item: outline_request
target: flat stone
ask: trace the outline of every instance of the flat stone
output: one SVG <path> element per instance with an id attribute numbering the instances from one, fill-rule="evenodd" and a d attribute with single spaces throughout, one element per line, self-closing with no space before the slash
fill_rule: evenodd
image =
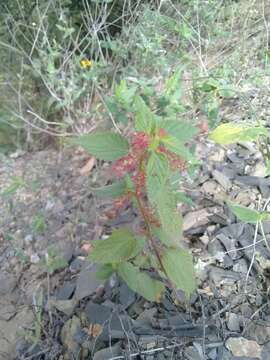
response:
<path id="1" fill-rule="evenodd" d="M 103 349 L 98 351 L 94 354 L 93 360 L 102 360 L 109 359 L 114 357 L 121 356 L 122 353 L 120 343 L 116 343 L 115 345 L 108 348 Z"/>
<path id="2" fill-rule="evenodd" d="M 68 350 L 72 352 L 73 356 L 77 357 L 79 354 L 80 349 L 78 344 L 75 340 L 75 336 L 76 334 L 80 329 L 81 323 L 79 318 L 75 316 L 74 316 L 66 322 L 62 327 L 60 336 L 62 343 L 66 346 Z"/>
<path id="3" fill-rule="evenodd" d="M 85 312 L 87 317 L 90 324 L 98 324 L 102 325 L 111 318 L 112 309 L 106 306 L 94 303 L 90 301 L 91 302 L 88 302 L 85 308 Z"/>
<path id="4" fill-rule="evenodd" d="M 119 299 L 120 303 L 124 306 L 125 309 L 135 302 L 136 298 L 136 296 L 134 292 L 128 287 L 126 283 L 122 283 L 119 290 Z"/>
<path id="5" fill-rule="evenodd" d="M 9 321 L 1 320 L 0 318 L 0 360 L 6 360 L 10 358 L 9 356 L 13 357 L 16 351 L 16 345 L 19 338 L 19 332 L 24 332 L 24 329 L 31 328 L 34 322 L 34 315 L 32 310 L 25 306 L 22 310 L 17 312 L 16 316 L 12 317 Z M 1 310 L 4 312 L 4 309 Z"/>
<path id="6" fill-rule="evenodd" d="M 92 267 L 88 269 L 86 269 L 81 271 L 77 280 L 76 285 L 75 298 L 79 300 L 80 300 L 88 296 L 92 295 L 95 291 L 102 283 L 101 281 L 97 280 L 95 273 L 95 269 L 96 268 Z"/>
<path id="7" fill-rule="evenodd" d="M 208 225 L 210 221 L 209 220 L 209 216 L 210 214 L 207 209 L 201 209 L 199 210 L 193 211 L 186 214 L 183 219 L 183 231 L 188 231 L 193 228 L 197 227 L 204 226 Z"/>
<path id="8" fill-rule="evenodd" d="M 75 298 L 70 300 L 58 300 L 51 298 L 50 301 L 50 306 L 53 306 L 58 310 L 64 313 L 69 316 L 71 316 L 73 313 L 76 306 L 78 302 Z"/>
<path id="9" fill-rule="evenodd" d="M 75 289 L 76 284 L 73 282 L 67 281 L 69 282 L 66 282 L 57 290 L 56 295 L 56 299 L 59 300 L 68 300 L 72 295 Z"/>
<path id="10" fill-rule="evenodd" d="M 248 325 L 246 330 L 244 335 L 254 340 L 259 344 L 261 345 L 265 344 L 270 341 L 270 326 L 257 324 L 254 322 L 252 322 L 252 323 Z"/>
<path id="11" fill-rule="evenodd" d="M 234 356 L 242 357 L 246 356 L 247 357 L 261 358 L 261 353 L 262 349 L 258 343 L 252 340 L 248 340 L 242 337 L 235 338 L 231 337 L 226 341 L 226 345 L 227 349 L 231 351 Z"/>
<path id="12" fill-rule="evenodd" d="M 240 319 L 239 315 L 238 315 L 234 313 L 229 313 L 227 316 L 227 326 L 230 331 L 240 332 Z"/>
<path id="13" fill-rule="evenodd" d="M 225 190 L 229 190 L 231 188 L 232 184 L 231 180 L 225 175 L 221 172 L 217 170 L 213 170 L 212 173 L 212 174 L 214 178 Z"/>

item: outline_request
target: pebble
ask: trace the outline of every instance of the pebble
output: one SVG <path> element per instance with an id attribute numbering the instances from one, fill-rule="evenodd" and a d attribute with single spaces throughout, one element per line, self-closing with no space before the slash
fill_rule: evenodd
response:
<path id="1" fill-rule="evenodd" d="M 252 340 L 248 340 L 242 337 L 230 337 L 226 342 L 226 347 L 231 351 L 234 356 L 242 357 L 246 356 L 247 357 L 261 358 L 261 352 L 262 350 L 260 346 L 256 342 Z"/>
<path id="2" fill-rule="evenodd" d="M 86 297 L 92 295 L 95 291 L 102 283 L 101 281 L 97 280 L 95 273 L 95 270 L 92 266 L 90 269 L 86 269 L 81 271 L 77 280 L 76 285 L 75 298 L 79 300 L 81 300 Z"/>

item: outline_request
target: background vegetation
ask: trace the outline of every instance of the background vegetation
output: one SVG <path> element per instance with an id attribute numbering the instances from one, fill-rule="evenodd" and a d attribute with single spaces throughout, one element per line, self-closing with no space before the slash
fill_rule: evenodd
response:
<path id="1" fill-rule="evenodd" d="M 137 91 L 157 97 L 157 108 L 164 106 L 165 99 L 157 96 L 163 91 L 165 80 L 177 70 L 182 70 L 177 81 L 179 90 L 173 99 L 180 117 L 192 119 L 205 116 L 212 126 L 220 121 L 220 110 L 228 98 L 242 97 L 245 104 L 244 92 L 248 88 L 260 88 L 268 92 L 266 81 L 269 77 L 269 37 L 266 18 L 270 13 L 265 1 L 205 0 L 151 0 L 147 1 L 117 0 L 97 0 L 93 1 L 53 0 L 42 2 L 31 0 L 14 0 L 1 3 L 0 20 L 0 52 L 2 61 L 0 71 L 0 141 L 2 152 L 17 147 L 27 149 L 42 148 L 52 142 L 61 144 L 63 139 L 75 133 L 89 132 L 97 127 L 114 127 L 124 130 L 129 124 L 128 97 Z M 246 111 L 249 118 L 254 119 L 256 111 L 247 105 Z"/>

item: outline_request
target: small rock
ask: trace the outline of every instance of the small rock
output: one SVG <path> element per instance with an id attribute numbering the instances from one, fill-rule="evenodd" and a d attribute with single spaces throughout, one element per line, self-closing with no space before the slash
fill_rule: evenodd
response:
<path id="1" fill-rule="evenodd" d="M 57 300 L 53 298 L 51 298 L 50 301 L 50 306 L 52 306 L 56 308 L 58 310 L 64 313 L 68 316 L 71 316 L 78 302 L 76 299 L 66 300 Z"/>
<path id="2" fill-rule="evenodd" d="M 122 353 L 120 343 L 116 343 L 115 345 L 108 348 L 103 349 L 98 351 L 94 354 L 93 360 L 102 360 L 109 359 L 114 357 L 121 356 Z"/>
<path id="3" fill-rule="evenodd" d="M 102 325 L 111 318 L 112 309 L 106 306 L 98 304 L 92 303 L 94 302 L 89 301 L 86 306 L 85 308 L 85 312 L 90 323 L 91 324 L 98 324 Z"/>
<path id="4" fill-rule="evenodd" d="M 217 162 L 219 163 L 223 161 L 225 157 L 225 150 L 221 148 L 215 148 L 215 151 L 211 154 L 210 154 L 208 158 L 209 158 L 210 161 Z"/>
<path id="5" fill-rule="evenodd" d="M 227 316 L 227 325 L 228 329 L 232 331 L 239 332 L 240 330 L 240 320 L 239 315 L 238 315 L 234 313 L 229 313 Z"/>
<path id="6" fill-rule="evenodd" d="M 202 209 L 194 211 L 188 213 L 184 216 L 183 223 L 183 231 L 187 231 L 193 228 L 207 225 L 210 221 L 209 220 L 209 215 L 210 215 L 207 209 Z"/>
<path id="7" fill-rule="evenodd" d="M 79 318 L 75 316 L 72 317 L 72 318 L 67 321 L 64 325 L 61 330 L 61 335 L 60 335 L 62 343 L 68 348 L 68 350 L 72 352 L 76 359 L 79 354 L 79 350 L 80 352 L 79 346 L 75 340 L 74 339 L 77 332 L 79 331 L 81 323 Z"/>
<path id="8" fill-rule="evenodd" d="M 67 282 L 66 282 L 57 290 L 56 295 L 56 299 L 59 300 L 68 300 L 72 295 L 75 289 L 75 285 L 76 286 L 74 282 L 69 281 Z"/>
<path id="9" fill-rule="evenodd" d="M 221 172 L 217 170 L 213 170 L 212 173 L 212 174 L 214 178 L 225 190 L 229 190 L 231 188 L 232 184 L 232 183 L 228 177 Z"/>
<path id="10" fill-rule="evenodd" d="M 265 165 L 263 163 L 259 162 L 257 162 L 254 167 L 253 166 L 249 175 L 256 176 L 264 178 L 267 174 L 267 170 Z"/>
<path id="11" fill-rule="evenodd" d="M 153 320 L 155 316 L 157 313 L 157 308 L 154 307 L 154 308 L 144 310 L 138 317 L 136 320 L 137 321 L 138 321 L 143 325 L 151 325 L 153 324 Z"/>
<path id="12" fill-rule="evenodd" d="M 213 194 L 215 193 L 217 188 L 217 184 L 216 182 L 212 180 L 209 180 L 204 183 L 203 182 L 202 189 L 203 191 L 208 194 Z"/>
<path id="13" fill-rule="evenodd" d="M 125 309 L 128 308 L 131 304 L 135 302 L 136 297 L 134 292 L 128 287 L 126 283 L 122 283 L 119 290 L 119 299 L 120 303 L 124 306 Z"/>
<path id="14" fill-rule="evenodd" d="M 210 266 L 209 277 L 215 284 L 215 285 L 219 287 L 222 285 L 232 285 L 237 281 L 241 279 L 241 277 L 239 273 L 232 271 L 228 270 L 224 270 L 224 269 L 212 266 Z"/>
<path id="15" fill-rule="evenodd" d="M 91 269 L 86 269 L 81 272 L 77 280 L 76 287 L 75 295 L 76 299 L 80 300 L 84 298 L 85 297 L 89 296 L 95 292 L 95 291 L 102 283 L 101 281 L 97 280 L 94 267 L 89 268 Z"/>
<path id="16" fill-rule="evenodd" d="M 252 323 L 248 325 L 245 332 L 245 336 L 246 336 L 257 342 L 257 343 L 261 345 L 265 344 L 270 341 L 270 326 L 263 325 L 257 324 L 254 322 L 252 322 Z"/>
<path id="17" fill-rule="evenodd" d="M 70 270 L 73 272 L 77 272 L 89 266 L 89 261 L 86 261 L 85 257 L 77 257 L 71 262 L 70 266 Z"/>
<path id="18" fill-rule="evenodd" d="M 248 340 L 242 337 L 235 338 L 231 337 L 226 342 L 226 347 L 231 351 L 234 356 L 242 357 L 246 356 L 247 357 L 261 358 L 261 353 L 262 349 L 261 348 L 256 342 L 252 340 Z"/>

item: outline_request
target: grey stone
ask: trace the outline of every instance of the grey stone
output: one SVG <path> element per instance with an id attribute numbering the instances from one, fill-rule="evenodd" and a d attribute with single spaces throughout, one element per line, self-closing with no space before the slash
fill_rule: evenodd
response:
<path id="1" fill-rule="evenodd" d="M 152 309 L 147 309 L 145 310 L 140 314 L 136 320 L 137 321 L 138 321 L 143 325 L 151 325 L 153 324 L 153 320 L 155 316 L 157 313 L 157 308 L 150 308 Z"/>
<path id="2" fill-rule="evenodd" d="M 76 284 L 73 282 L 67 281 L 69 282 L 66 282 L 57 290 L 56 295 L 56 299 L 59 300 L 68 300 L 72 295 L 75 289 Z"/>
<path id="3" fill-rule="evenodd" d="M 78 317 L 74 316 L 72 318 L 67 321 L 64 325 L 61 330 L 60 339 L 61 337 L 62 344 L 66 346 L 68 350 L 72 352 L 73 356 L 75 356 L 75 359 L 78 354 L 79 354 L 80 348 L 78 344 L 75 340 L 75 336 L 76 334 L 79 330 L 81 325 L 80 320 Z"/>
<path id="4" fill-rule="evenodd" d="M 217 170 L 213 170 L 212 174 L 214 178 L 225 190 L 229 190 L 231 188 L 232 184 L 231 180 L 225 175 L 221 172 Z"/>
<path id="5" fill-rule="evenodd" d="M 76 306 L 78 302 L 76 299 L 66 300 L 58 300 L 51 298 L 50 301 L 50 306 L 54 306 L 56 309 L 64 313 L 69 316 L 71 316 L 73 313 Z"/>
<path id="6" fill-rule="evenodd" d="M 223 284 L 231 285 L 235 283 L 237 281 L 241 279 L 241 277 L 239 273 L 233 271 L 227 270 L 222 269 L 217 267 L 211 266 L 210 265 L 209 277 L 215 284 L 218 287 Z"/>
<path id="7" fill-rule="evenodd" d="M 253 322 L 249 324 L 248 325 L 245 332 L 245 336 L 251 339 L 256 341 L 259 345 L 265 344 L 270 341 L 270 326 L 266 326 L 269 324 L 263 325 L 257 324 L 254 322 Z"/>
<path id="8" fill-rule="evenodd" d="M 248 357 L 261 358 L 261 353 L 262 349 L 261 348 L 255 341 L 246 339 L 242 337 L 235 338 L 231 337 L 226 341 L 226 347 L 231 351 L 234 356 L 241 357 Z"/>
<path id="9" fill-rule="evenodd" d="M 111 316 L 112 310 L 112 309 L 103 305 L 97 304 L 90 301 L 91 302 L 88 302 L 85 308 L 85 312 L 87 317 L 90 324 L 98 324 L 103 325 L 106 321 L 108 322 Z"/>
<path id="10" fill-rule="evenodd" d="M 75 298 L 79 300 L 80 300 L 88 296 L 92 295 L 95 291 L 102 283 L 101 281 L 97 280 L 94 267 L 90 267 L 92 268 L 86 269 L 81 271 L 77 280 L 76 285 Z"/>
<path id="11" fill-rule="evenodd" d="M 116 343 L 115 345 L 108 348 L 103 349 L 98 351 L 94 354 L 93 360 L 104 360 L 119 356 L 121 356 L 122 353 L 120 343 Z"/>
<path id="12" fill-rule="evenodd" d="M 120 303 L 124 306 L 125 310 L 127 308 L 135 301 L 136 297 L 135 293 L 128 287 L 126 283 L 122 283 L 119 290 L 119 299 Z"/>
<path id="13" fill-rule="evenodd" d="M 238 315 L 234 313 L 229 313 L 228 316 L 227 321 L 227 325 L 228 329 L 235 332 L 239 332 L 240 330 L 240 319 L 239 315 Z"/>

